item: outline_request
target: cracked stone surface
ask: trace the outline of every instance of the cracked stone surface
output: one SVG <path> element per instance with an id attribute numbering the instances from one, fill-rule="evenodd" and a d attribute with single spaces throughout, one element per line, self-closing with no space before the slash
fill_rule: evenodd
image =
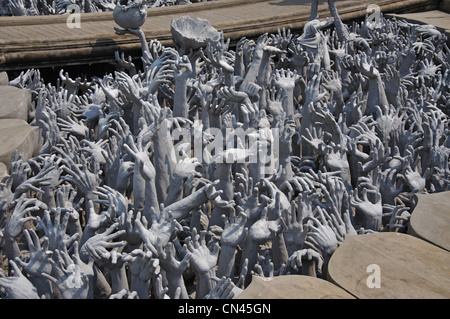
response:
<path id="1" fill-rule="evenodd" d="M 36 155 L 39 150 L 39 128 L 36 126 L 31 126 L 23 120 L 19 119 L 0 119 L 0 162 L 4 163 L 9 170 L 9 168 L 11 157 L 16 148 L 24 161 Z"/>

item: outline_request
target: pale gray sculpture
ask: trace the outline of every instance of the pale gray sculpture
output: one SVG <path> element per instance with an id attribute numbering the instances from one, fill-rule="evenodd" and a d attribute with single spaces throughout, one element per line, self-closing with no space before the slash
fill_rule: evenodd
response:
<path id="1" fill-rule="evenodd" d="M 210 42 L 218 42 L 220 39 L 220 33 L 210 23 L 210 22 L 204 19 L 198 18 L 193 19 L 188 16 L 180 16 L 182 17 L 174 18 L 171 22 L 171 32 L 173 40 L 175 43 L 181 54 L 188 54 L 192 50 L 196 50 L 206 46 Z"/>
<path id="2" fill-rule="evenodd" d="M 284 29 L 252 39 L 241 39 L 235 47 L 207 22 L 183 17 L 172 22 L 176 48 L 165 47 L 157 40 L 147 41 L 140 26 L 121 23 L 117 33 L 138 35 L 142 48 L 142 67 L 120 51 L 115 56 L 117 71 L 92 80 L 73 78 L 61 70 L 58 86 L 47 85 L 37 70 L 29 70 L 9 82 L 13 86 L 32 89 L 35 108 L 30 113 L 32 124 L 39 126 L 44 142 L 38 156 L 25 161 L 16 153 L 11 159 L 9 174 L 0 182 L 0 252 L 9 264 L 2 265 L 10 271 L 0 274 L 0 297 L 5 298 L 159 298 L 235 298 L 244 291 L 253 276 L 270 277 L 297 274 L 327 278 L 328 261 L 347 236 L 385 231 L 406 232 L 416 195 L 449 190 L 449 115 L 450 55 L 445 36 L 433 28 L 382 17 L 376 27 L 365 21 L 346 26 L 340 19 L 333 0 L 328 1 L 332 20 L 317 19 L 317 1 L 312 2 L 311 19 L 301 36 Z M 28 10 L 19 4 L 17 13 Z"/>
<path id="3" fill-rule="evenodd" d="M 145 23 L 147 15 L 147 6 L 145 2 L 141 0 L 130 1 L 126 0 L 121 0 L 118 5 L 114 8 L 113 15 L 114 21 L 120 26 L 125 29 L 137 29 Z"/>

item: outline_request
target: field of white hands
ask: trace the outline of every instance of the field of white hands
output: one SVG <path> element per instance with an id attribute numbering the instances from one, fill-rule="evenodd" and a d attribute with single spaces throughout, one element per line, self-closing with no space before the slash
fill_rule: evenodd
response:
<path id="1" fill-rule="evenodd" d="M 197 49 L 177 40 L 175 48 L 162 46 L 158 40 L 151 40 L 142 47 L 142 67 L 117 52 L 117 71 L 90 79 L 72 78 L 62 70 L 57 85 L 45 84 L 37 69 L 27 70 L 9 84 L 32 90 L 34 107 L 30 112 L 31 124 L 40 127 L 44 143 L 38 156 L 25 161 L 17 154 L 12 158 L 9 175 L 0 184 L 0 243 L 4 271 L 0 275 L 0 297 L 5 298 L 236 298 L 250 283 L 252 275 L 269 277 L 302 274 L 326 279 L 328 262 L 347 234 L 362 235 L 374 232 L 406 232 L 416 193 L 442 192 L 449 189 L 449 120 L 450 52 L 444 35 L 431 26 L 414 24 L 382 17 L 378 24 L 367 20 L 344 26 L 330 0 L 332 20 L 318 21 L 313 5 L 310 20 L 300 36 L 284 29 L 275 34 L 264 34 L 255 39 L 242 38 L 233 49 L 223 36 Z M 266 155 L 271 161 L 246 162 L 248 138 L 225 138 L 222 153 L 214 145 L 213 129 L 228 133 L 240 129 L 250 131 L 258 149 L 271 150 L 276 141 L 264 136 L 275 129 L 279 131 L 278 149 Z M 177 143 L 172 133 L 180 129 L 190 132 L 193 140 Z M 199 147 L 204 157 L 194 158 L 194 149 Z M 230 155 L 235 161 L 220 161 Z"/>

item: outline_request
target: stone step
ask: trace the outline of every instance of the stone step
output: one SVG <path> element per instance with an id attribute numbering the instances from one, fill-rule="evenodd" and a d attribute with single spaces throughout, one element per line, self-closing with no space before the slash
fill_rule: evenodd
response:
<path id="1" fill-rule="evenodd" d="M 16 148 L 24 161 L 25 161 L 38 154 L 41 147 L 39 128 L 36 126 L 31 126 L 25 121 L 21 119 L 0 119 L 0 162 L 4 163 L 9 171 L 11 156 Z"/>
<path id="2" fill-rule="evenodd" d="M 253 276 L 250 285 L 239 295 L 237 299 L 355 299 L 355 297 L 339 287 L 325 280 L 310 276 L 296 275 L 285 275 L 283 276 L 279 276 L 267 278 L 263 278 L 258 276 Z"/>
<path id="3" fill-rule="evenodd" d="M 417 204 L 412 212 L 408 229 L 408 234 L 418 237 L 442 248 L 450 251 L 450 191 L 430 194 L 416 194 Z"/>
<path id="4" fill-rule="evenodd" d="M 20 89 L 16 87 L 5 85 L 0 85 L 0 119 L 20 119 L 24 121 L 28 121 L 28 117 L 29 111 L 31 104 L 31 91 L 28 89 Z"/>
<path id="5" fill-rule="evenodd" d="M 329 262 L 327 279 L 339 286 L 358 298 L 363 299 L 433 299 L 450 298 L 450 252 L 411 235 L 391 232 L 364 235 L 348 235 L 340 247 L 336 249 Z"/>

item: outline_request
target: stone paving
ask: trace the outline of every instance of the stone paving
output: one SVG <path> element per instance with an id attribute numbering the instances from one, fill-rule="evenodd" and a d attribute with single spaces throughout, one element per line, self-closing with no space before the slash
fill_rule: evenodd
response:
<path id="1" fill-rule="evenodd" d="M 0 21 L 0 67 L 4 70 L 12 70 L 74 64 L 100 63 L 113 61 L 115 51 L 119 50 L 128 54 L 140 56 L 140 41 L 133 35 L 122 36 L 115 34 L 114 27 L 118 27 L 114 22 L 112 12 L 84 13 L 80 19 L 80 28 L 68 28 L 66 15 L 11 17 L 3 17 Z M 219 0 L 190 4 L 188 9 L 184 6 L 172 6 L 148 9 L 146 22 L 141 28 L 148 39 L 158 39 L 164 46 L 173 45 L 170 29 L 171 19 L 185 15 L 206 19 L 217 29 L 224 31 L 224 38 L 236 41 L 243 37 L 251 38 L 266 32 L 275 34 L 278 28 L 302 29 L 309 18 L 311 0 Z M 439 0 L 373 0 L 369 1 L 351 0 L 337 0 L 336 4 L 343 22 L 364 18 L 368 4 L 377 4 L 383 12 L 397 12 L 434 6 Z M 327 1 L 319 1 L 318 14 L 322 20 L 330 16 Z"/>

